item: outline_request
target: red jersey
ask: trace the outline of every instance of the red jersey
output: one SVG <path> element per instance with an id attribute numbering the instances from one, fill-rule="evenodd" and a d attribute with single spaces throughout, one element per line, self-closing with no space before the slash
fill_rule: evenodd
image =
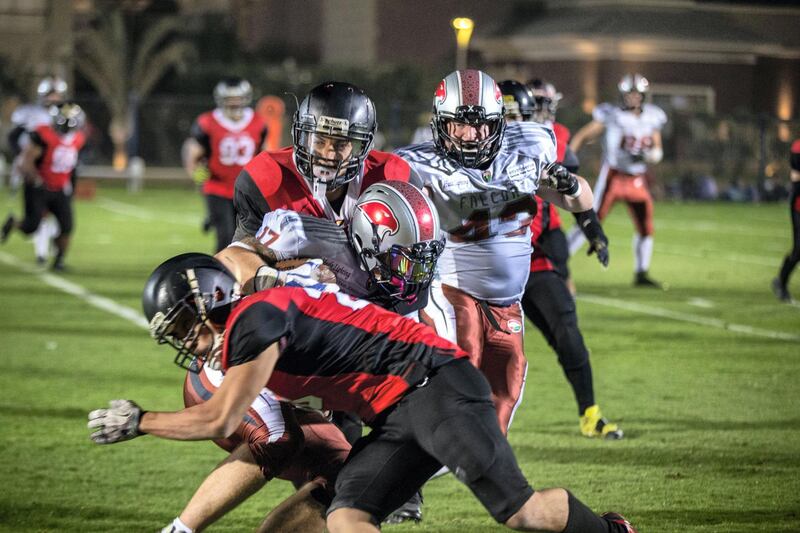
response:
<path id="1" fill-rule="evenodd" d="M 71 177 L 78 163 L 78 154 L 85 144 L 86 140 L 85 134 L 81 131 L 73 131 L 61 136 L 50 125 L 43 125 L 36 128 L 31 141 L 43 147 L 43 153 L 36 163 L 37 169 L 43 180 L 45 188 L 51 191 L 61 191 L 71 181 Z"/>
<path id="2" fill-rule="evenodd" d="M 237 230 L 234 240 L 238 240 L 245 235 L 255 235 L 261 226 L 264 215 L 268 212 L 281 208 L 321 218 L 328 218 L 336 221 L 346 218 L 361 192 L 372 184 L 387 180 L 396 180 L 408 182 L 410 177 L 410 166 L 399 156 L 374 150 L 370 151 L 364 163 L 363 174 L 348 184 L 347 195 L 340 210 L 341 216 L 334 214 L 330 206 L 324 205 L 314 198 L 306 179 L 298 172 L 293 159 L 293 149 L 288 147 L 278 151 L 261 153 L 246 165 L 236 182 L 234 201 L 237 217 Z"/>
<path id="3" fill-rule="evenodd" d="M 538 196 L 536 196 L 537 208 L 536 214 L 531 224 L 533 252 L 531 256 L 530 272 L 555 270 L 553 264 L 544 253 L 539 245 L 538 240 L 545 231 L 560 227 L 560 221 L 557 210 L 552 204 L 543 200 Z M 551 222 L 555 213 L 555 223 Z"/>
<path id="4" fill-rule="evenodd" d="M 269 346 L 278 341 L 280 354 L 274 370 L 266 386 L 288 400 L 295 400 L 311 396 L 322 399 L 324 409 L 354 412 L 367 421 L 400 400 L 407 390 L 424 381 L 433 369 L 468 355 L 456 345 L 438 336 L 432 328 L 369 303 L 341 293 L 327 293 L 295 287 L 281 287 L 258 292 L 243 299 L 234 309 L 227 321 L 222 360 L 223 370 L 255 359 Z"/>
<path id="5" fill-rule="evenodd" d="M 203 185 L 203 193 L 233 199 L 235 181 L 242 169 L 260 150 L 266 135 L 266 127 L 260 117 L 254 113 L 252 109 L 247 108 L 241 120 L 235 122 L 230 120 L 218 109 L 201 114 L 192 129 L 192 136 L 205 148 L 208 161 L 208 166 L 211 176 Z"/>
<path id="6" fill-rule="evenodd" d="M 556 138 L 557 158 L 557 162 L 563 162 L 565 157 L 566 151 L 571 135 L 571 134 L 568 128 L 560 123 L 555 122 L 551 125 Z"/>

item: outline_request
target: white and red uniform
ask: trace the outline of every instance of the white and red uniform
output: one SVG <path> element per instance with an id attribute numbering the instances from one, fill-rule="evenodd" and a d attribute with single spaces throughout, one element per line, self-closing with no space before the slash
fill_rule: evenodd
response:
<path id="1" fill-rule="evenodd" d="M 201 114 L 197 119 L 192 135 L 205 148 L 211 177 L 203 185 L 203 193 L 218 196 L 229 199 L 233 198 L 235 181 L 242 169 L 260 150 L 266 134 L 266 127 L 261 118 L 250 108 L 246 108 L 241 119 L 237 121 L 230 120 L 218 109 Z"/>
<path id="2" fill-rule="evenodd" d="M 472 363 L 484 372 L 491 385 L 501 427 L 506 430 L 521 397 L 527 365 L 523 349 L 523 321 L 519 303 L 528 277 L 531 251 L 531 221 L 536 209 L 534 195 L 539 187 L 540 175 L 545 166 L 556 160 L 555 138 L 552 130 L 540 124 L 516 122 L 508 124 L 501 148 L 487 170 L 462 168 L 438 153 L 432 141 L 397 150 L 429 190 L 446 234 L 446 245 L 438 263 L 437 277 L 431 288 L 431 301 L 424 312 L 442 336 L 455 342 L 469 353 Z"/>
<path id="3" fill-rule="evenodd" d="M 595 208 L 599 219 L 603 220 L 617 200 L 627 202 L 639 235 L 648 236 L 653 234 L 653 205 L 647 182 L 648 165 L 644 160 L 644 154 L 653 147 L 653 135 L 662 129 L 667 120 L 665 113 L 659 107 L 649 104 L 643 104 L 641 113 L 637 114 L 614 105 L 606 103 L 599 106 L 593 111 L 593 119 L 605 125 L 604 144 L 604 163 L 594 189 L 595 197 Z"/>

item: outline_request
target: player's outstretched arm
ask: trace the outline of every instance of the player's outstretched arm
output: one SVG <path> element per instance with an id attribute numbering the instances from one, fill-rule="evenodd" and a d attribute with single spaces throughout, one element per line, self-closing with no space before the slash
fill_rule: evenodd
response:
<path id="1" fill-rule="evenodd" d="M 96 430 L 90 436 L 97 444 L 110 444 L 130 439 L 143 434 L 149 434 L 170 440 L 208 440 L 226 437 L 235 431 L 253 400 L 268 381 L 279 355 L 277 344 L 273 344 L 253 360 L 230 368 L 222 384 L 209 401 L 175 412 L 145 412 L 134 403 L 127 400 L 114 400 L 124 404 L 112 404 L 111 408 L 92 411 L 89 415 L 89 428 Z"/>
<path id="2" fill-rule="evenodd" d="M 574 134 L 569 143 L 569 147 L 573 152 L 577 153 L 583 145 L 592 141 L 601 135 L 605 129 L 604 123 L 596 120 L 593 120 L 585 125 Z"/>
<path id="3" fill-rule="evenodd" d="M 540 189 L 536 192 L 541 198 L 567 210 L 573 212 L 581 212 L 592 208 L 593 194 L 588 182 L 584 178 L 570 172 L 560 164 L 553 163 L 542 169 Z"/>

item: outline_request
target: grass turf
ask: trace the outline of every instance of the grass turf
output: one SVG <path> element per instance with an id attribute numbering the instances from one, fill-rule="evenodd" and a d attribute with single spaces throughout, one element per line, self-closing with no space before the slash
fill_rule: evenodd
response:
<path id="1" fill-rule="evenodd" d="M 800 307 L 777 303 L 768 286 L 791 242 L 786 205 L 660 204 L 656 208 L 656 244 L 652 276 L 669 283 L 668 292 L 632 288 L 631 224 L 622 205 L 605 222 L 611 241 L 611 268 L 605 271 L 581 253 L 571 263 L 581 297 L 578 302 L 581 327 L 592 354 L 596 395 L 606 415 L 620 423 L 627 435 L 622 442 L 602 442 L 579 437 L 575 403 L 553 353 L 530 323 L 525 336 L 530 366 L 523 405 L 518 411 L 509 437 L 523 470 L 535 487 L 566 486 L 597 511 L 618 510 L 630 518 L 642 532 L 800 531 L 800 375 Z M 46 284 L 54 280 L 34 272 L 32 247 L 17 234 L 0 251 L 0 361 L 0 531 L 155 531 L 172 519 L 223 453 L 208 442 L 176 443 L 147 437 L 110 447 L 92 445 L 85 427 L 86 412 L 118 397 L 132 398 L 148 409 L 176 409 L 182 406 L 182 372 L 172 365 L 169 349 L 154 345 L 143 328 Z M 113 188 L 101 188 L 94 200 L 77 202 L 77 229 L 68 262 L 73 271 L 58 277 L 138 311 L 142 284 L 154 265 L 182 251 L 210 251 L 213 238 L 201 235 L 202 199 L 190 190 L 149 190 L 135 196 Z M 424 523 L 385 527 L 386 531 L 466 532 L 500 530 L 466 489 L 450 477 L 433 480 L 425 488 Z M 277 480 L 211 528 L 215 531 L 253 530 L 265 512 L 290 493 L 289 485 Z M 0 211 L 19 210 L 18 199 L 0 199 Z"/>

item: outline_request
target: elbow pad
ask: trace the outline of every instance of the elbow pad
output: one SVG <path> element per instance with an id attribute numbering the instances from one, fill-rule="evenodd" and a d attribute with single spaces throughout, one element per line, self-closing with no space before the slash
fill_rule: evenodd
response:
<path id="1" fill-rule="evenodd" d="M 663 158 L 663 151 L 661 147 L 655 147 L 645 152 L 644 157 L 645 162 L 651 164 L 655 164 L 660 162 Z"/>

